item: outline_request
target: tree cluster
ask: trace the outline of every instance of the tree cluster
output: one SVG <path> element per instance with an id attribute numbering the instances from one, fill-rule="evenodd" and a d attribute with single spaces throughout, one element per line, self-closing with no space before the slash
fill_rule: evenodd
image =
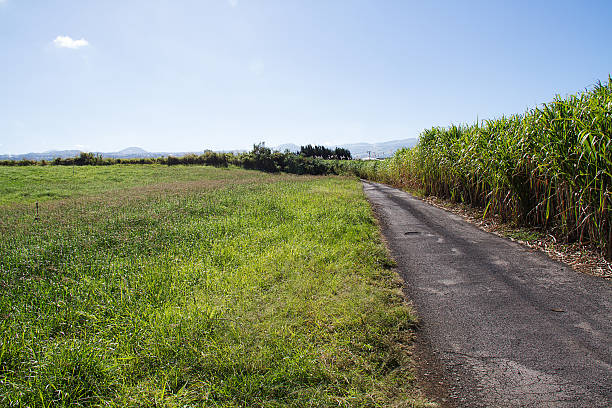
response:
<path id="1" fill-rule="evenodd" d="M 335 149 L 331 149 L 324 146 L 319 146 L 317 145 L 313 146 L 310 144 L 305 146 L 301 146 L 300 150 L 299 155 L 306 157 L 311 157 L 329 160 L 349 160 L 352 158 L 351 153 L 348 149 L 336 147 Z"/>

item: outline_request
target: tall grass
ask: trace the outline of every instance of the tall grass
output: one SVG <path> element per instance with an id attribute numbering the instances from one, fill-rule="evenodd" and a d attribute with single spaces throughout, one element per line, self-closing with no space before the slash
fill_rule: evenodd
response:
<path id="1" fill-rule="evenodd" d="M 557 96 L 554 101 L 525 113 L 469 125 L 432 128 L 423 132 L 417 147 L 398 151 L 394 157 L 384 162 L 351 164 L 360 176 L 404 187 L 408 185 L 424 189 L 425 193 L 486 208 L 486 212 L 495 212 L 505 219 L 550 230 L 569 241 L 596 244 L 604 250 L 608 259 L 612 259 L 612 143 L 612 77 L 605 83 L 599 83 L 593 89 L 564 98 Z"/>

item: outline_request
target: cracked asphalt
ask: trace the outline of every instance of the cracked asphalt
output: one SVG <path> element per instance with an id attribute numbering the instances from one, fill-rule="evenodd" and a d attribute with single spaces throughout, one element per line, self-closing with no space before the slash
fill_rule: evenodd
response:
<path id="1" fill-rule="evenodd" d="M 405 284 L 405 292 L 414 305 L 421 322 L 421 333 L 441 367 L 447 388 L 447 402 L 442 401 L 442 405 L 468 407 L 612 407 L 612 285 L 603 279 L 581 274 L 541 253 L 481 230 L 455 215 L 434 207 L 402 191 L 384 185 L 363 181 L 364 191 L 380 221 L 382 230 Z"/>

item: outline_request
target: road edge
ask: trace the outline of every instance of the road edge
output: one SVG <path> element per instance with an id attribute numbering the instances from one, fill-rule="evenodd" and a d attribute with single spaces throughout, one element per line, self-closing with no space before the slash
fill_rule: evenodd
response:
<path id="1" fill-rule="evenodd" d="M 451 388 L 449 378 L 439 357 L 433 348 L 423 329 L 421 321 L 417 310 L 408 292 L 404 278 L 399 267 L 395 266 L 393 271 L 402 286 L 402 294 L 405 300 L 409 304 L 418 321 L 413 330 L 414 336 L 412 339 L 410 348 L 411 358 L 411 369 L 414 373 L 418 391 L 428 400 L 436 404 L 441 408 L 456 408 L 457 406 L 451 397 Z M 384 245 L 389 257 L 395 262 L 391 249 L 383 231 L 384 227 L 381 221 L 380 213 L 377 205 L 371 202 L 364 193 L 364 195 L 369 204 L 372 215 L 378 229 L 379 237 Z M 360 180 L 363 190 L 364 184 L 370 181 L 364 180 Z"/>

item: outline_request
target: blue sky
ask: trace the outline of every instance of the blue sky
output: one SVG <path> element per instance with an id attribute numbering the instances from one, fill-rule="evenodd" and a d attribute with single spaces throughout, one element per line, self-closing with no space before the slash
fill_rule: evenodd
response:
<path id="1" fill-rule="evenodd" d="M 113 151 L 136 145 L 151 151 L 179 151 L 246 148 L 261 140 L 272 146 L 287 142 L 337 144 L 352 142 L 373 142 L 415 137 L 425 128 L 467 122 L 521 112 L 556 96 L 581 91 L 612 74 L 612 1 L 465 1 L 304 0 L 300 1 L 212 0 L 69 0 L 0 0 L 0 154 L 75 148 L 93 151 Z"/>

